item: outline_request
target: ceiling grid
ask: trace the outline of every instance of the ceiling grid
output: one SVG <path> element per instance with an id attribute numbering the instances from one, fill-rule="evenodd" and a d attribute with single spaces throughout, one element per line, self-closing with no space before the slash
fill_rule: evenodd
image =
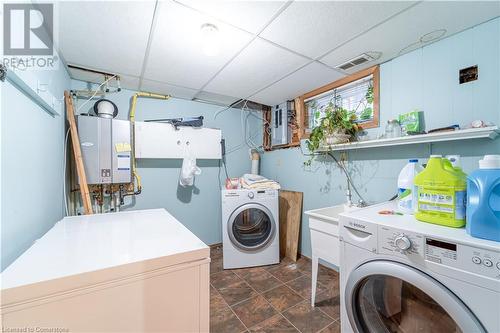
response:
<path id="1" fill-rule="evenodd" d="M 250 99 L 263 104 L 273 105 L 335 80 L 350 73 L 391 59 L 423 35 L 437 29 L 446 29 L 446 37 L 500 15 L 500 6 L 494 2 L 462 1 L 458 3 L 418 1 L 324 1 L 320 2 L 296 1 L 159 0 L 146 2 L 120 2 L 108 1 L 90 4 L 83 1 L 63 2 L 60 7 L 60 30 L 65 32 L 60 39 L 60 53 L 67 63 L 105 71 L 111 71 L 123 76 L 124 88 L 149 90 L 192 100 L 201 100 L 227 105 L 239 99 Z M 212 58 L 201 53 L 200 27 L 206 22 L 216 25 L 221 41 L 221 52 Z M 347 71 L 336 69 L 337 65 L 366 52 L 380 52 L 380 58 Z M 86 80 L 99 80 L 72 72 L 72 78 Z"/>

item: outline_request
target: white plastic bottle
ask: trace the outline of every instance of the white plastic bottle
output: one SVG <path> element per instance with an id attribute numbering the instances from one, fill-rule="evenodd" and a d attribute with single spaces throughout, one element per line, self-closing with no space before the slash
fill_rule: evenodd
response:
<path id="1" fill-rule="evenodd" d="M 417 202 L 417 192 L 416 188 L 414 184 L 414 179 L 417 174 L 424 169 L 418 164 L 418 159 L 410 159 L 408 164 L 402 169 L 398 177 L 398 208 L 404 213 L 409 214 L 413 214 L 415 210 Z"/>

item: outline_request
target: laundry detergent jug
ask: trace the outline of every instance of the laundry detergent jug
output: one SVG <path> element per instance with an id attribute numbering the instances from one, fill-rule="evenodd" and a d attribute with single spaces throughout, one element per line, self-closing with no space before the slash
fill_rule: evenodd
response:
<path id="1" fill-rule="evenodd" d="M 421 221 L 453 227 L 463 227 L 465 223 L 466 214 L 465 210 L 466 206 L 466 178 L 453 168 L 449 160 L 445 159 L 440 155 L 431 155 L 426 167 L 424 170 L 415 176 L 414 182 L 418 189 L 417 192 L 418 199 L 415 217 Z"/>
<path id="2" fill-rule="evenodd" d="M 447 159 L 449 160 L 454 170 L 456 171 L 464 177 L 466 178 L 467 176 L 467 174 L 462 170 L 460 160 L 460 155 L 447 155 L 446 158 Z"/>
<path id="3" fill-rule="evenodd" d="M 417 197 L 416 188 L 414 184 L 414 179 L 417 174 L 424 169 L 418 164 L 418 159 L 411 159 L 400 172 L 398 178 L 398 208 L 403 212 L 407 214 L 412 214 L 415 212 L 417 205 Z"/>
<path id="4" fill-rule="evenodd" d="M 500 242 L 500 155 L 486 155 L 479 163 L 480 168 L 471 173 L 467 180 L 467 219 L 466 230 L 471 236 Z"/>

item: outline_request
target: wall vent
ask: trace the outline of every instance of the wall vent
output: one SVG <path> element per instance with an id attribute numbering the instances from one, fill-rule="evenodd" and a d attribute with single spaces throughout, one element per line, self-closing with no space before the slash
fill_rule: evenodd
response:
<path id="1" fill-rule="evenodd" d="M 347 70 L 351 68 L 370 61 L 375 60 L 375 58 L 365 53 L 362 54 L 352 59 L 335 67 L 335 68 L 343 70 Z"/>

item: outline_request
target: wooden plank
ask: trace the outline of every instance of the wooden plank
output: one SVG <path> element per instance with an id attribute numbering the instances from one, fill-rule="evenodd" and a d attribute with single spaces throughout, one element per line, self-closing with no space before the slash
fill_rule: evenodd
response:
<path id="1" fill-rule="evenodd" d="M 286 257 L 297 262 L 300 229 L 301 225 L 303 192 L 280 190 L 279 202 L 280 246 L 280 257 Z"/>
<path id="2" fill-rule="evenodd" d="M 67 118 L 69 123 L 71 136 L 72 145 L 78 177 L 80 182 L 80 189 L 83 205 L 85 215 L 93 214 L 91 200 L 84 167 L 80 144 L 74 113 L 73 105 L 71 96 L 69 92 L 65 90 L 64 94 L 65 98 Z"/>
<path id="3" fill-rule="evenodd" d="M 297 120 L 298 130 L 298 136 L 299 142 L 300 144 L 300 140 L 307 138 L 306 135 L 305 129 L 307 128 L 307 116 L 305 113 L 304 100 L 302 97 L 298 97 L 296 98 L 295 99 L 295 107 Z"/>
<path id="4" fill-rule="evenodd" d="M 271 107 L 267 106 L 263 106 L 262 110 L 263 118 L 263 146 L 264 150 L 268 151 L 272 150 L 271 143 Z"/>

